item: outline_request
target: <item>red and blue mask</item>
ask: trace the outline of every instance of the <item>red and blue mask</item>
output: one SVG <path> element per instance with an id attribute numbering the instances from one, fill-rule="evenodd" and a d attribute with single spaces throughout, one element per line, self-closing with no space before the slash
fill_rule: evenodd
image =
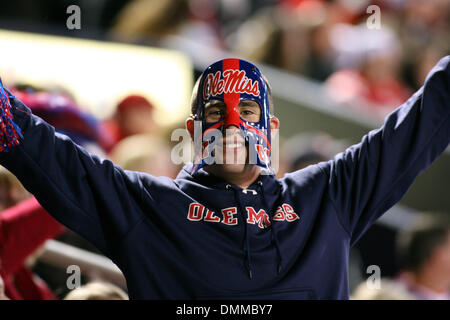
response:
<path id="1" fill-rule="evenodd" d="M 239 127 L 248 147 L 248 163 L 255 164 L 265 169 L 270 173 L 273 173 L 270 160 L 271 146 L 269 98 L 268 86 L 258 68 L 253 64 L 241 59 L 225 59 L 216 62 L 209 66 L 202 74 L 200 78 L 195 105 L 194 121 L 201 124 L 201 148 L 199 141 L 200 136 L 196 135 L 194 139 L 195 148 L 193 173 L 212 163 L 205 156 L 205 149 L 214 142 L 214 137 L 209 138 L 207 134 L 216 128 L 224 134 L 226 129 L 231 126 Z M 248 122 L 240 116 L 238 105 L 245 100 L 252 100 L 258 103 L 261 109 L 261 115 L 258 122 Z M 204 114 L 206 105 L 213 101 L 222 101 L 226 107 L 226 114 L 220 121 L 212 123 L 206 123 Z"/>

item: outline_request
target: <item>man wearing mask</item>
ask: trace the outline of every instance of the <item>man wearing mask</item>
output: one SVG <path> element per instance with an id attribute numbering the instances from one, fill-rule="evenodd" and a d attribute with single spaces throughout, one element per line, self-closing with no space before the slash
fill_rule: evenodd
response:
<path id="1" fill-rule="evenodd" d="M 176 179 L 172 179 L 123 170 L 111 162 L 90 154 L 37 117 L 33 116 L 28 108 L 3 89 L 2 118 L 2 136 L 4 152 L 0 152 L 0 163 L 13 172 L 49 213 L 66 226 L 88 239 L 117 264 L 127 279 L 128 291 L 131 299 L 348 299 L 348 251 L 374 221 L 402 198 L 418 174 L 429 166 L 448 146 L 450 139 L 450 106 L 449 101 L 450 57 L 444 57 L 431 72 L 424 86 L 406 102 L 387 117 L 383 126 L 368 133 L 361 141 L 333 159 L 288 174 L 279 180 L 275 178 L 270 159 L 271 137 L 280 124 L 274 115 L 269 84 L 257 67 L 246 61 L 238 59 L 226 59 L 214 63 L 203 72 L 194 89 L 191 109 L 192 115 L 185 123 L 194 140 L 195 160 L 183 168 Z"/>

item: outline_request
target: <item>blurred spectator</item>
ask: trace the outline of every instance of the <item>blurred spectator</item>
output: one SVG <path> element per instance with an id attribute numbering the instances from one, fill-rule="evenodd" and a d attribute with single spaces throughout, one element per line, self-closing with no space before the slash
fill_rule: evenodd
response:
<path id="1" fill-rule="evenodd" d="M 22 185 L 15 176 L 11 174 L 8 170 L 1 166 L 0 167 L 0 212 L 30 197 L 31 196 Z"/>
<path id="2" fill-rule="evenodd" d="M 332 5 L 321 0 L 290 0 L 286 1 L 282 1 L 279 10 L 285 12 L 284 15 L 289 16 L 291 21 L 288 26 L 285 23 L 284 37 L 285 46 L 284 50 L 289 53 L 292 49 L 303 51 L 302 58 L 304 61 L 302 67 L 291 71 L 295 71 L 317 80 L 324 81 L 333 71 L 333 58 L 329 39 L 331 27 L 338 21 L 347 21 L 347 14 L 344 14 L 340 7 L 331 8 Z M 304 32 L 298 33 L 299 30 Z"/>
<path id="3" fill-rule="evenodd" d="M 324 81 L 331 75 L 334 70 L 333 59 L 330 40 L 330 33 L 332 25 L 328 22 L 324 21 L 311 29 L 309 36 L 309 42 L 310 52 L 305 65 L 305 73 L 304 75 L 319 81 Z"/>
<path id="4" fill-rule="evenodd" d="M 439 43 L 443 46 L 443 50 L 448 52 L 450 48 L 450 44 L 448 40 L 449 35 L 448 33 L 450 26 L 450 2 L 447 0 L 410 0 L 408 1 L 401 1 L 396 13 L 397 17 L 401 19 L 401 23 L 398 30 L 398 33 L 402 41 L 402 45 L 405 50 L 405 58 L 408 60 L 419 54 L 432 43 Z"/>
<path id="5" fill-rule="evenodd" d="M 398 250 L 399 274 L 393 279 L 382 278 L 380 289 L 370 287 L 364 282 L 361 283 L 351 296 L 352 299 L 362 299 L 417 300 L 450 300 L 450 216 L 447 214 L 428 213 L 421 216 L 413 227 L 400 233 L 398 237 Z"/>
<path id="6" fill-rule="evenodd" d="M 405 79 L 410 87 L 414 89 L 414 90 L 418 90 L 424 83 L 427 75 L 432 68 L 440 59 L 442 57 L 446 55 L 446 53 L 441 44 L 436 43 L 432 43 L 421 50 L 421 52 L 413 57 L 410 57 L 407 61 L 405 58 L 404 64 L 404 68 L 403 72 Z"/>
<path id="7" fill-rule="evenodd" d="M 373 287 L 368 285 L 365 281 L 360 283 L 356 289 L 355 289 L 350 297 L 351 300 L 416 300 L 416 297 L 411 294 L 408 290 L 397 282 L 393 280 L 387 279 L 380 279 L 380 288 Z"/>
<path id="8" fill-rule="evenodd" d="M 138 134 L 148 134 L 156 132 L 158 128 L 154 119 L 154 105 L 141 95 L 129 95 L 120 101 L 113 116 L 109 119 L 103 122 L 102 126 L 112 139 L 113 143 L 107 147 L 108 154 L 118 142 L 127 137 Z"/>
<path id="9" fill-rule="evenodd" d="M 117 17 L 117 21 L 110 31 L 113 38 L 128 42 L 135 42 L 139 40 L 152 43 L 161 44 L 161 40 L 167 37 L 177 35 L 208 46 L 212 48 L 222 48 L 217 22 L 216 9 L 214 6 L 214 2 L 201 0 L 133 0 L 123 8 Z"/>
<path id="10" fill-rule="evenodd" d="M 26 265 L 25 260 L 32 254 L 48 239 L 53 238 L 64 232 L 65 228 L 50 216 L 40 205 L 35 198 L 31 198 L 0 212 L 0 274 L 4 281 L 6 293 L 8 297 L 14 300 L 38 300 L 57 299 L 47 284 L 31 271 L 30 267 Z"/>
<path id="11" fill-rule="evenodd" d="M 398 279 L 410 292 L 420 299 L 429 300 L 441 299 L 450 300 L 450 216 L 447 214 L 433 214 L 429 213 L 420 220 L 416 227 L 400 235 L 399 240 L 399 267 L 401 271 L 399 274 Z"/>
<path id="12" fill-rule="evenodd" d="M 71 291 L 67 294 L 64 300 L 129 300 L 128 295 L 120 288 L 110 283 L 104 282 L 93 281 Z"/>
<path id="13" fill-rule="evenodd" d="M 57 132 L 67 135 L 76 143 L 81 145 L 89 151 L 103 157 L 105 156 L 105 150 L 109 148 L 113 143 L 112 138 L 107 131 L 102 128 L 99 121 L 91 115 L 81 110 L 67 90 L 63 92 L 50 92 L 43 89 L 33 88 L 26 85 L 17 85 L 11 92 L 32 110 L 33 114 L 37 115 L 53 126 L 54 126 Z"/>
<path id="14" fill-rule="evenodd" d="M 396 1 L 342 0 L 329 1 L 313 0 L 280 0 L 276 5 L 263 7 L 245 22 L 233 33 L 227 36 L 227 46 L 238 55 L 255 62 L 264 63 L 306 76 L 321 81 L 328 80 L 326 83 L 332 98 L 342 105 L 367 112 L 381 120 L 390 112 L 405 101 L 415 89 L 421 86 L 426 75 L 439 58 L 448 53 L 450 46 L 448 42 L 448 14 L 450 7 L 448 1 L 435 0 L 424 5 L 425 1 Z M 380 5 L 382 12 L 381 29 L 370 30 L 366 24 L 369 15 L 365 11 L 370 4 Z M 411 20 L 421 12 L 425 13 L 419 19 Z M 407 24 L 411 24 L 411 29 L 403 30 Z M 412 30 L 423 30 L 412 34 L 407 34 Z"/>
<path id="15" fill-rule="evenodd" d="M 327 79 L 326 86 L 332 98 L 340 104 L 360 109 L 370 113 L 381 119 L 394 109 L 407 100 L 411 92 L 407 86 L 400 79 L 401 48 L 395 34 L 386 26 L 379 30 L 369 30 L 365 24 L 355 26 L 343 24 L 339 24 L 334 26 L 331 32 L 331 43 L 336 55 L 336 66 L 338 70 Z"/>
<path id="16" fill-rule="evenodd" d="M 309 55 L 308 36 L 309 26 L 302 20 L 297 20 L 294 13 L 275 7 L 267 7 L 258 11 L 249 19 L 234 33 L 228 36 L 227 43 L 232 51 L 248 60 L 260 63 L 264 63 L 293 72 L 304 73 L 306 60 Z"/>
<path id="17" fill-rule="evenodd" d="M 110 0 L 104 2 L 102 9 L 100 13 L 99 23 L 101 28 L 107 30 L 111 28 L 115 22 L 117 18 L 117 16 L 121 11 L 128 3 L 131 0 Z"/>
<path id="18" fill-rule="evenodd" d="M 4 287 L 4 283 L 2 278 L 0 275 L 0 300 L 9 300 L 9 299 L 6 295 L 4 289 L 5 289 Z"/>
<path id="19" fill-rule="evenodd" d="M 124 169 L 149 173 L 155 176 L 165 176 L 175 178 L 179 170 L 179 169 L 171 160 L 171 146 L 162 139 L 155 136 L 142 134 L 128 137 L 117 144 L 110 154 L 110 156 L 113 162 L 119 165 Z"/>
<path id="20" fill-rule="evenodd" d="M 354 22 L 361 12 L 365 12 L 367 1 L 338 1 L 330 2 L 319 0 L 280 0 L 276 5 L 264 7 L 249 19 L 233 34 L 229 36 L 227 42 L 231 50 L 252 61 L 269 64 L 289 71 L 298 73 L 322 81 L 326 79 L 334 70 L 334 58 L 330 40 L 330 33 L 333 26 L 338 23 L 349 23 Z"/>
<path id="21" fill-rule="evenodd" d="M 335 154 L 344 150 L 345 148 L 345 142 L 333 139 L 329 134 L 322 132 L 310 132 L 306 133 L 302 133 L 291 137 L 283 143 L 280 154 L 282 154 L 280 166 L 279 175 L 281 176 L 285 173 L 296 171 L 316 163 L 332 159 Z"/>
<path id="22" fill-rule="evenodd" d="M 118 15 L 116 24 L 112 27 L 112 33 L 115 37 L 123 39 L 127 41 L 134 39 L 150 37 L 151 38 L 159 38 L 171 34 L 177 33 L 179 28 L 188 20 L 189 6 L 188 1 L 184 0 L 133 0 L 126 5 Z"/>

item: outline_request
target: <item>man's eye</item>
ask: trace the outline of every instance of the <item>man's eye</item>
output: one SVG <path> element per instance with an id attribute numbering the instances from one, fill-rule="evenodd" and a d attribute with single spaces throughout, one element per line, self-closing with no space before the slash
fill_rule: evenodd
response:
<path id="1" fill-rule="evenodd" d="M 220 116 L 222 115 L 222 111 L 218 110 L 216 111 L 212 111 L 208 113 L 208 115 L 213 116 Z"/>
<path id="2" fill-rule="evenodd" d="M 224 118 L 224 114 L 223 110 L 217 109 L 213 110 L 210 110 L 206 112 L 206 120 L 209 122 L 215 122 L 219 121 Z"/>
<path id="3" fill-rule="evenodd" d="M 250 110 L 244 110 L 240 112 L 245 115 L 250 115 L 254 114 L 254 112 Z"/>

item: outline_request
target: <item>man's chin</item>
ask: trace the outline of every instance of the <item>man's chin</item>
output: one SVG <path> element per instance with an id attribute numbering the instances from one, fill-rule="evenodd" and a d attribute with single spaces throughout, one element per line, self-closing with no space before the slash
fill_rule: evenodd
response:
<path id="1" fill-rule="evenodd" d="M 224 163 L 226 164 L 217 164 L 217 170 L 219 170 L 225 173 L 233 174 L 242 173 L 243 173 L 248 169 L 246 165 L 244 164 L 228 164 Z"/>
<path id="2" fill-rule="evenodd" d="M 208 167 L 207 165 L 206 170 L 216 175 L 222 176 L 222 177 L 230 175 L 235 175 L 244 174 L 258 169 L 259 167 L 255 165 L 243 164 L 214 164 L 209 166 Z"/>

